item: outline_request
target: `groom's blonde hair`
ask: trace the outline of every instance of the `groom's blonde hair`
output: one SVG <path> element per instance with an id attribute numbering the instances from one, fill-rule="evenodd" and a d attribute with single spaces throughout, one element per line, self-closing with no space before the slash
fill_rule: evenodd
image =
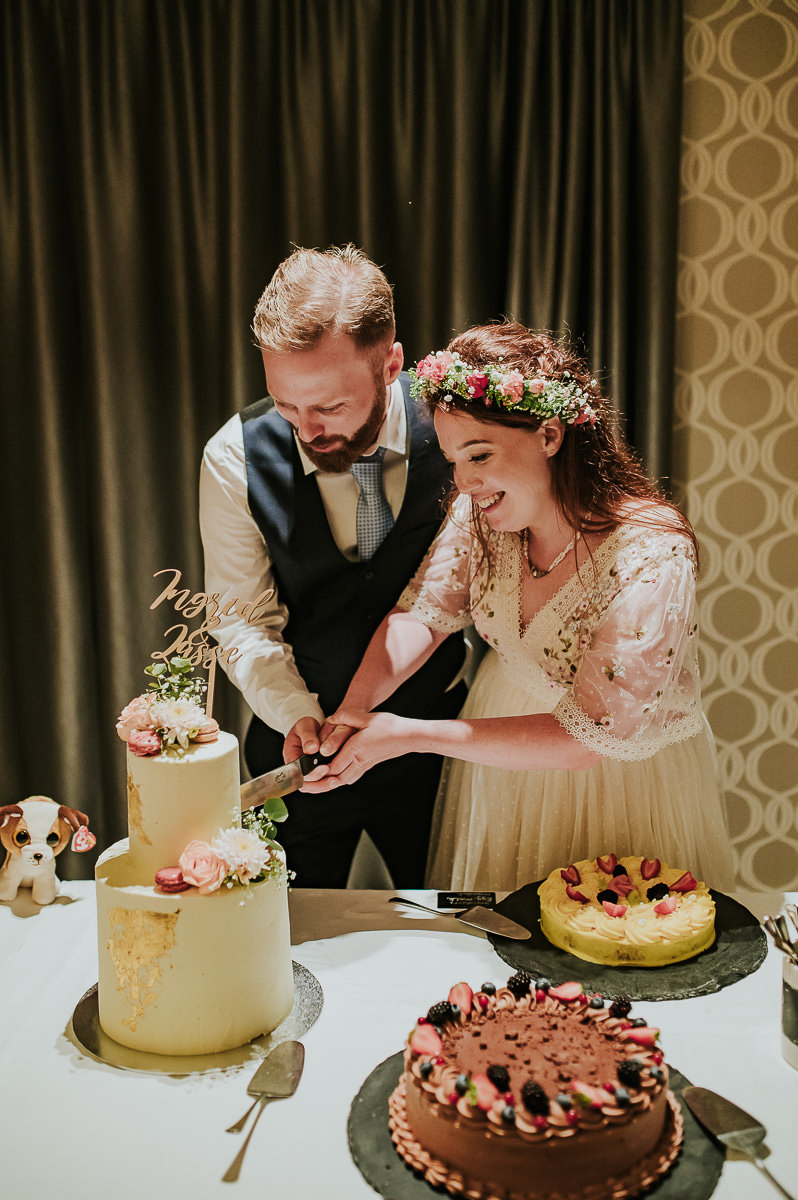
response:
<path id="1" fill-rule="evenodd" d="M 298 247 L 279 265 L 259 300 L 254 314 L 253 329 L 259 346 L 265 350 L 280 353 L 312 348 L 326 333 L 350 335 L 357 346 L 367 351 L 388 348 L 395 338 L 395 319 L 392 289 L 384 273 L 361 251 L 351 243 L 322 251 Z"/>

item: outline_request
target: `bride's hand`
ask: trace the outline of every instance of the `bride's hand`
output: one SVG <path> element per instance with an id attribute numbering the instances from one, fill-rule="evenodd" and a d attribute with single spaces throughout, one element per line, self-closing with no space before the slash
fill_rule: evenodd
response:
<path id="1" fill-rule="evenodd" d="M 322 753 L 336 753 L 327 767 L 327 774 L 315 783 L 306 781 L 303 785 L 302 792 L 325 793 L 345 784 L 352 784 L 374 765 L 413 750 L 405 742 L 410 724 L 408 720 L 389 713 L 379 712 L 375 713 L 338 711 L 328 722 L 331 731 L 327 738 L 322 738 Z M 349 736 L 341 745 L 341 735 Z"/>

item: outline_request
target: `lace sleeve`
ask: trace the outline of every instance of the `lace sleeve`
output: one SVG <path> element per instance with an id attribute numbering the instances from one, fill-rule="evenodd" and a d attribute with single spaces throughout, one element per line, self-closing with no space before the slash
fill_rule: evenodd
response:
<path id="1" fill-rule="evenodd" d="M 471 623 L 469 585 L 471 554 L 471 538 L 468 521 L 469 505 L 463 504 L 461 497 L 456 503 L 452 515 L 445 521 L 413 578 L 404 590 L 398 601 L 398 607 L 412 614 L 429 627 L 446 633 L 457 632 Z"/>
<path id="2" fill-rule="evenodd" d="M 691 547 L 684 538 L 670 536 L 665 547 L 660 538 L 657 554 L 640 554 L 636 563 L 620 563 L 617 592 L 589 635 L 589 643 L 573 675 L 573 686 L 553 711 L 557 720 L 576 738 L 607 757 L 630 759 L 648 757 L 664 744 L 697 733 L 702 721 L 698 692 L 695 611 L 695 565 Z"/>

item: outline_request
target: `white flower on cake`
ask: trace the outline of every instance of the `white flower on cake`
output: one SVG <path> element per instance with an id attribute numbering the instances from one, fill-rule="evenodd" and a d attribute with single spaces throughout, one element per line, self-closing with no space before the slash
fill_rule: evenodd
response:
<path id="1" fill-rule="evenodd" d="M 151 704 L 150 715 L 155 727 L 159 732 L 164 743 L 173 746 L 176 742 L 185 750 L 206 722 L 207 718 L 203 709 L 191 700 L 175 699 L 171 700 L 156 700 Z"/>
<path id="2" fill-rule="evenodd" d="M 269 842 L 261 840 L 257 831 L 245 828 L 230 828 L 219 832 L 213 842 L 213 849 L 226 864 L 228 875 L 235 877 L 231 881 L 246 885 L 262 875 L 274 855 L 275 847 Z"/>

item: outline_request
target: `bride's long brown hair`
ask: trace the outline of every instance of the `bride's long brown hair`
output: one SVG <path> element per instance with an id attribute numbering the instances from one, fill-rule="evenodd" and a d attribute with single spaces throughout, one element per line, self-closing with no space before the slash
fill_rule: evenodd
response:
<path id="1" fill-rule="evenodd" d="M 565 425 L 562 445 L 550 461 L 555 499 L 566 521 L 576 531 L 593 533 L 612 532 L 622 521 L 668 532 L 681 531 L 691 540 L 697 557 L 698 551 L 695 534 L 688 520 L 645 472 L 633 451 L 616 430 L 616 415 L 587 364 L 568 340 L 544 331 L 532 331 L 516 321 L 475 326 L 452 339 L 447 350 L 458 353 L 468 365 L 479 368 L 492 364 L 521 371 L 525 378 L 540 376 L 557 380 L 570 373 L 590 399 L 597 416 L 596 424 Z M 455 395 L 446 408 L 460 410 L 476 420 L 527 429 L 538 429 L 543 419 L 534 414 L 515 413 L 466 401 Z M 489 560 L 488 538 L 490 533 L 477 509 L 472 516 L 475 532 Z M 432 408 L 441 407 L 434 398 L 429 403 Z"/>

